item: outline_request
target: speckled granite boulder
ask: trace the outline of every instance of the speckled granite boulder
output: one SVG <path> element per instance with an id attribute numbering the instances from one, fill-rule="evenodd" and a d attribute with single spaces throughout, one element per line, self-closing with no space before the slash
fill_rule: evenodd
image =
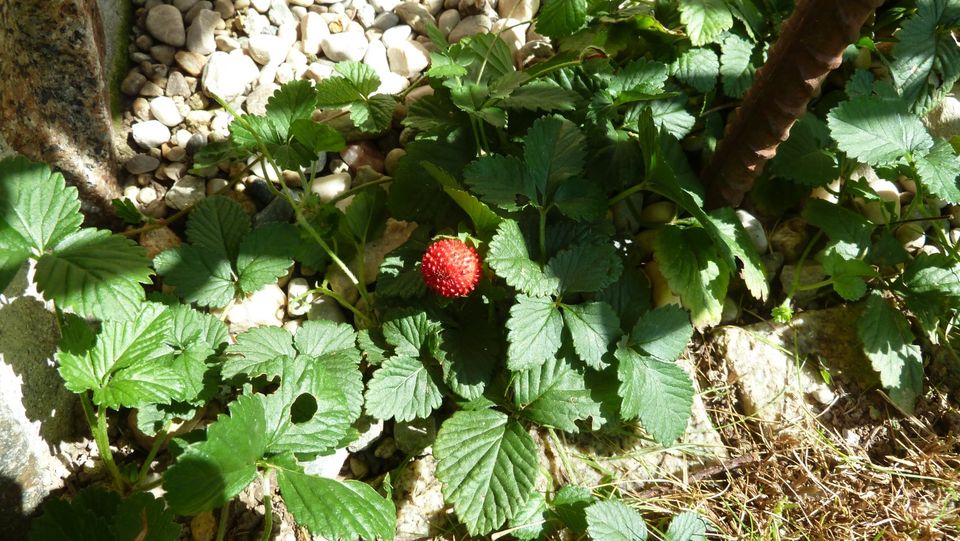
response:
<path id="1" fill-rule="evenodd" d="M 107 63 L 107 38 L 104 30 L 100 3 L 106 9 L 112 2 L 115 12 L 125 12 L 127 3 L 117 0 L 52 0 L 44 2 L 3 2 L 0 6 L 0 134 L 13 149 L 32 159 L 46 162 L 63 171 L 66 177 L 80 188 L 87 203 L 84 211 L 97 217 L 100 209 L 109 208 L 109 199 L 119 196 L 116 178 L 117 169 L 112 132 Z"/>

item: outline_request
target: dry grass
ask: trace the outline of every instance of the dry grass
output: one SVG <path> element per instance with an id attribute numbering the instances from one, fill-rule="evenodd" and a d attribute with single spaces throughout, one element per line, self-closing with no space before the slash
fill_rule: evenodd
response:
<path id="1" fill-rule="evenodd" d="M 625 495 L 638 508 L 666 515 L 693 508 L 713 524 L 713 538 L 743 540 L 960 540 L 960 432 L 960 408 L 949 400 L 948 390 L 934 388 L 921 400 L 915 417 L 903 417 L 876 392 L 866 395 L 839 387 L 838 400 L 820 416 L 812 413 L 809 422 L 785 432 L 762 426 L 741 414 L 735 390 L 726 384 L 725 369 L 705 348 L 698 353 L 707 403 L 732 457 L 724 466 Z"/>

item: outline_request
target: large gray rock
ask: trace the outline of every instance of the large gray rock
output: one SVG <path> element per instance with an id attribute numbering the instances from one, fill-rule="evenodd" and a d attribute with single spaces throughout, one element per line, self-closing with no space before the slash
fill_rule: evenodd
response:
<path id="1" fill-rule="evenodd" d="M 742 327 L 728 326 L 716 328 L 710 339 L 728 372 L 728 381 L 737 387 L 745 414 L 760 421 L 766 430 L 786 431 L 812 426 L 814 416 L 834 400 L 834 393 L 820 375 L 818 361 L 826 367 L 834 378 L 843 378 L 848 381 L 868 383 L 878 377 L 872 373 L 857 336 L 856 325 L 859 315 L 859 308 L 843 306 L 835 308 L 801 313 L 787 326 L 768 322 Z"/>
<path id="2" fill-rule="evenodd" d="M 26 519 L 49 493 L 63 486 L 63 479 L 70 473 L 57 457 L 60 445 L 75 439 L 78 427 L 83 426 L 76 395 L 65 388 L 53 360 L 59 338 L 55 317 L 40 299 L 35 289 L 26 285 L 26 272 L 22 272 L 0 297 L 0 539 L 23 539 L 26 529 Z"/>

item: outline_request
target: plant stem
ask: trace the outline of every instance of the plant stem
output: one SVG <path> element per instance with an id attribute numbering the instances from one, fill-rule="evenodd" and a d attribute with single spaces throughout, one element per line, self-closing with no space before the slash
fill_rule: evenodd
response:
<path id="1" fill-rule="evenodd" d="M 323 287 L 312 290 L 329 297 L 333 299 L 343 307 L 351 311 L 355 315 L 363 320 L 364 322 L 369 323 L 367 316 L 341 296 L 332 290 Z"/>
<path id="2" fill-rule="evenodd" d="M 392 182 L 393 177 L 387 176 L 382 177 L 351 188 L 337 195 L 330 200 L 330 204 L 333 204 L 370 187 Z"/>
<path id="3" fill-rule="evenodd" d="M 538 233 L 539 239 L 539 252 L 540 250 L 539 259 L 542 266 L 546 261 L 546 219 L 550 206 L 540 209 Z"/>
<path id="4" fill-rule="evenodd" d="M 171 425 L 171 421 L 167 421 L 167 422 L 160 432 L 156 435 L 155 440 L 138 474 L 136 483 L 139 485 L 146 477 L 149 472 L 150 466 L 160 449 L 170 436 L 169 429 Z"/>
<path id="5" fill-rule="evenodd" d="M 261 541 L 269 541 L 273 528 L 271 484 L 269 479 L 270 471 L 268 470 L 262 477 L 262 486 L 264 497 L 265 516 L 264 519 L 264 528 Z"/>
<path id="6" fill-rule="evenodd" d="M 790 290 L 787 296 L 788 299 L 793 297 L 798 290 L 800 290 L 800 278 L 802 269 L 812 249 L 819 240 L 823 233 L 820 229 L 809 242 L 802 253 L 797 263 L 795 270 L 795 274 L 792 281 Z"/>
<path id="7" fill-rule="evenodd" d="M 80 398 L 82 407 L 102 460 L 110 473 L 114 483 L 115 488 L 122 492 L 124 487 L 124 481 L 114 460 L 109 444 L 109 440 L 106 423 L 105 409 L 101 406 L 96 413 L 93 410 L 93 406 L 87 393 L 81 393 Z"/>
<path id="8" fill-rule="evenodd" d="M 799 292 L 806 291 L 810 291 L 818 289 L 822 287 L 830 285 L 834 283 L 834 279 L 826 279 L 821 281 L 809 284 L 799 285 L 797 286 L 795 291 Z"/>
<path id="9" fill-rule="evenodd" d="M 226 526 L 229 518 L 230 512 L 231 500 L 229 500 L 222 506 L 218 524 L 218 529 L 216 539 L 216 541 L 224 541 L 226 530 Z"/>
<path id="10" fill-rule="evenodd" d="M 548 428 L 548 432 L 551 442 L 558 454 L 571 483 L 577 485 L 581 484 L 575 471 L 571 466 L 565 450 L 560 444 L 558 436 L 553 428 Z"/>
<path id="11" fill-rule="evenodd" d="M 612 197 L 608 201 L 608 206 L 612 206 L 647 188 L 647 181 L 643 181 L 633 185 Z"/>

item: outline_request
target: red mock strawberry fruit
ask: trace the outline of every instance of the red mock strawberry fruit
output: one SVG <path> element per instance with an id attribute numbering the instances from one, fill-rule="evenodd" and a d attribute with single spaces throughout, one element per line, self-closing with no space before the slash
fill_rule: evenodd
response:
<path id="1" fill-rule="evenodd" d="M 426 285 L 441 296 L 450 298 L 468 295 L 477 286 L 481 273 L 480 259 L 474 248 L 457 239 L 445 239 L 432 243 L 426 251 L 421 261 L 421 273 Z"/>

